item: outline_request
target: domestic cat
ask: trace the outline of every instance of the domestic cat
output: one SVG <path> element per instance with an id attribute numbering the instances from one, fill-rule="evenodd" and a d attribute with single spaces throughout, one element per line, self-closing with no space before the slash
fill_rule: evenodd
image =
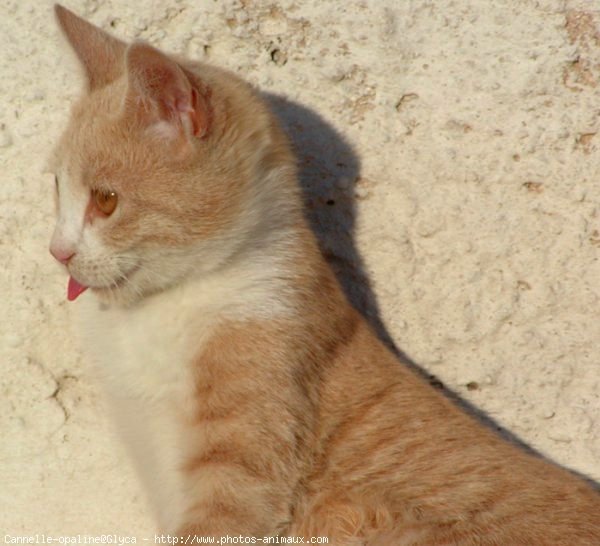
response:
<path id="1" fill-rule="evenodd" d="M 173 58 L 143 43 L 126 44 L 57 5 L 57 20 L 84 68 L 88 91 L 73 107 L 69 124 L 57 146 L 54 163 L 58 219 L 49 250 L 69 270 L 68 299 L 78 299 L 83 344 L 109 396 L 111 410 L 149 493 L 161 531 L 179 536 L 328 537 L 329 544 L 398 546 L 499 545 L 571 546 L 600 544 L 600 495 L 583 480 L 508 443 L 469 416 L 402 364 L 346 299 L 304 218 L 293 153 L 279 124 L 255 90 L 232 74 L 209 65 Z"/>

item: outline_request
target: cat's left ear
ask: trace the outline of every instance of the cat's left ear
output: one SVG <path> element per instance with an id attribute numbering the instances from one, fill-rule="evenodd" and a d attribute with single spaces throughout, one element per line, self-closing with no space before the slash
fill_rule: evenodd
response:
<path id="1" fill-rule="evenodd" d="M 210 90 L 170 58 L 151 46 L 141 43 L 133 43 L 126 52 L 126 62 L 128 78 L 128 88 L 126 100 L 126 114 L 134 117 L 144 127 L 161 137 L 170 140 L 197 138 L 205 138 L 209 134 L 211 119 Z"/>
<path id="2" fill-rule="evenodd" d="M 55 4 L 54 8 L 58 23 L 85 69 L 90 91 L 99 88 L 117 79 L 122 73 L 122 62 L 126 44 L 81 18 L 59 4 Z"/>

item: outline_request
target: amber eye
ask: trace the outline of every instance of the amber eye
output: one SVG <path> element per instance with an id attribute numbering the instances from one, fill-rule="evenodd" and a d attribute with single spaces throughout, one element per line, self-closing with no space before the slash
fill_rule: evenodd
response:
<path id="1" fill-rule="evenodd" d="M 112 191 L 98 190 L 92 190 L 92 198 L 96 206 L 103 214 L 108 215 L 112 214 L 116 207 L 118 201 L 118 197 L 116 193 Z"/>

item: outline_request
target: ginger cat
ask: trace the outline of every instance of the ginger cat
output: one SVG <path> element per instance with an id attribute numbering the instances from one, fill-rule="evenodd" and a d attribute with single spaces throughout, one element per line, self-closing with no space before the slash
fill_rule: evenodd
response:
<path id="1" fill-rule="evenodd" d="M 58 217 L 50 251 L 69 271 L 68 299 L 79 298 L 84 343 L 106 387 L 116 419 L 146 485 L 162 531 L 180 536 L 328 537 L 329 544 L 414 546 L 483 545 L 571 546 L 600 544 L 600 495 L 581 479 L 504 441 L 461 410 L 396 359 L 346 299 L 304 219 L 293 153 L 276 119 L 250 86 L 228 72 L 203 64 L 173 58 L 143 43 L 125 44 L 58 5 L 57 20 L 85 69 L 88 90 L 77 104 L 55 153 Z"/>

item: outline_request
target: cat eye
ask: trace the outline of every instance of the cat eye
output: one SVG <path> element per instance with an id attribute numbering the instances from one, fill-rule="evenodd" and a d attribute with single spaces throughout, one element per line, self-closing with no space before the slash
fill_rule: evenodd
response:
<path id="1" fill-rule="evenodd" d="M 92 189 L 92 199 L 94 204 L 100 212 L 107 216 L 111 215 L 114 211 L 117 205 L 118 199 L 116 192 L 112 191 L 100 190 Z"/>
<path id="2" fill-rule="evenodd" d="M 59 192 L 59 188 L 58 179 L 57 175 L 54 176 L 55 184 L 55 189 L 57 193 Z"/>

